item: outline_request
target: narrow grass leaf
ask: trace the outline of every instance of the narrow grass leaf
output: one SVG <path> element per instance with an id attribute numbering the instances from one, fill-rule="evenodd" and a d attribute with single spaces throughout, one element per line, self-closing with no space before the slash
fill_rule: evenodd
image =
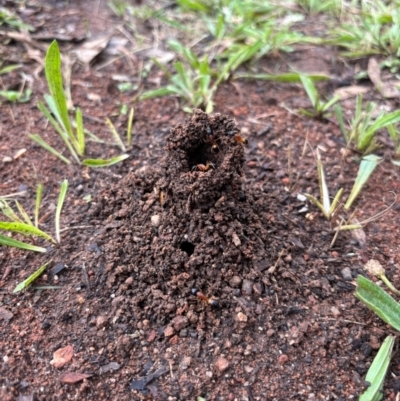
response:
<path id="1" fill-rule="evenodd" d="M 134 117 L 134 110 L 133 106 L 130 110 L 129 117 L 128 117 L 127 136 L 127 145 L 130 146 L 131 146 L 132 138 L 132 129 Z"/>
<path id="2" fill-rule="evenodd" d="M 12 71 L 21 67 L 21 65 L 11 65 L 4 67 L 0 69 L 0 75 L 8 73 Z"/>
<path id="3" fill-rule="evenodd" d="M 129 156 L 128 154 L 124 154 L 110 159 L 85 159 L 82 163 L 83 165 L 94 168 L 105 167 L 107 167 L 113 165 L 122 161 L 128 158 Z"/>
<path id="4" fill-rule="evenodd" d="M 56 238 L 58 243 L 60 243 L 60 217 L 63 205 L 67 191 L 68 187 L 68 180 L 65 179 L 62 183 L 56 209 L 55 220 L 55 224 Z"/>
<path id="5" fill-rule="evenodd" d="M 329 217 L 331 217 L 335 211 L 342 195 L 343 193 L 343 188 L 341 188 L 337 193 L 333 201 L 328 213 Z"/>
<path id="6" fill-rule="evenodd" d="M 23 222 L 20 217 L 16 214 L 12 208 L 11 208 L 6 200 L 0 198 L 0 209 L 3 214 L 7 217 L 14 222 L 18 222 L 22 223 Z"/>
<path id="7" fill-rule="evenodd" d="M 15 293 L 27 288 L 28 287 L 43 273 L 50 261 L 41 266 L 41 267 L 30 276 L 22 282 L 17 285 L 13 291 L 13 293 Z"/>
<path id="8" fill-rule="evenodd" d="M 45 141 L 37 134 L 30 134 L 29 137 L 33 140 L 39 145 L 52 154 L 57 157 L 65 163 L 67 164 L 71 164 L 71 162 Z"/>
<path id="9" fill-rule="evenodd" d="M 15 203 L 17 207 L 19 212 L 26 224 L 33 226 L 32 220 L 30 218 L 20 203 L 16 200 Z"/>
<path id="10" fill-rule="evenodd" d="M 43 184 L 39 183 L 37 186 L 36 194 L 35 209 L 35 218 L 34 216 L 35 223 L 35 227 L 38 227 L 39 218 L 39 214 L 41 202 L 43 194 L 43 188 L 44 190 Z"/>
<path id="11" fill-rule="evenodd" d="M 288 83 L 301 83 L 300 74 L 295 72 L 291 73 L 273 74 L 235 74 L 234 79 L 243 79 L 241 78 L 249 79 L 264 80 L 277 82 Z M 307 76 L 314 82 L 329 80 L 331 78 L 326 75 L 312 75 Z"/>
<path id="12" fill-rule="evenodd" d="M 45 63 L 45 73 L 50 92 L 55 102 L 64 126 L 69 136 L 72 137 L 73 135 L 72 129 L 69 118 L 66 98 L 63 86 L 63 81 L 61 71 L 61 57 L 58 44 L 56 40 L 54 40 L 49 47 L 46 54 Z"/>
<path id="13" fill-rule="evenodd" d="M 53 238 L 49 235 L 41 230 L 32 225 L 23 223 L 15 222 L 0 222 L 0 230 L 2 230 L 14 232 L 19 233 L 25 235 L 29 235 L 38 236 L 46 239 L 52 242 L 55 242 Z"/>
<path id="14" fill-rule="evenodd" d="M 328 215 L 330 210 L 331 206 L 328 187 L 326 183 L 324 170 L 320 155 L 318 149 L 317 150 L 317 166 L 318 176 L 320 191 L 320 198 L 323 205 L 324 211 L 324 213 L 327 217 L 329 219 Z"/>
<path id="15" fill-rule="evenodd" d="M 323 104 L 322 111 L 325 112 L 328 110 L 336 103 L 340 100 L 340 96 L 334 96 L 334 97 L 330 99 L 330 100 Z"/>
<path id="16" fill-rule="evenodd" d="M 76 126 L 77 140 L 79 147 L 78 151 L 79 155 L 83 156 L 85 151 L 85 137 L 83 123 L 82 113 L 80 108 L 77 108 L 76 113 Z"/>
<path id="17" fill-rule="evenodd" d="M 366 130 L 359 142 L 358 147 L 361 150 L 365 149 L 370 143 L 372 138 L 377 130 L 381 129 L 391 124 L 394 124 L 400 121 L 400 110 L 387 114 L 385 114 L 377 118 L 373 124 Z"/>
<path id="18" fill-rule="evenodd" d="M 46 248 L 36 246 L 19 241 L 2 234 L 0 234 L 0 245 L 14 247 L 26 250 L 34 251 L 43 253 L 46 252 Z"/>
<path id="19" fill-rule="evenodd" d="M 144 92 L 139 96 L 139 100 L 143 100 L 150 99 L 156 97 L 161 97 L 173 94 L 176 94 L 176 90 L 174 90 L 170 87 L 165 87 L 161 88 Z"/>
<path id="20" fill-rule="evenodd" d="M 366 183 L 374 170 L 382 159 L 383 158 L 373 154 L 371 154 L 364 157 L 363 158 L 360 164 L 356 180 L 353 187 L 349 197 L 344 207 L 346 211 L 349 210 L 353 203 L 355 199 L 356 199 L 365 183 Z"/>
<path id="21" fill-rule="evenodd" d="M 336 118 L 339 124 L 339 126 L 344 137 L 346 141 L 347 143 L 348 141 L 348 136 L 347 131 L 345 127 L 345 124 L 343 116 L 342 108 L 340 104 L 336 104 L 334 109 L 335 111 Z"/>
<path id="22" fill-rule="evenodd" d="M 125 146 L 122 141 L 121 138 L 116 130 L 114 125 L 110 119 L 108 118 L 106 118 L 106 123 L 110 130 L 117 144 L 121 149 L 124 152 L 126 152 L 126 150 Z"/>
<path id="23" fill-rule="evenodd" d="M 379 286 L 363 276 L 359 275 L 357 278 L 357 286 L 355 294 L 355 297 L 365 304 L 370 309 L 379 316 L 382 320 L 390 325 L 396 330 L 400 331 L 400 304 Z"/>
<path id="24" fill-rule="evenodd" d="M 319 208 L 326 218 L 328 218 L 328 216 L 324 208 L 324 207 L 313 195 L 309 194 L 304 194 L 312 203 Z"/>
<path id="25" fill-rule="evenodd" d="M 300 79 L 305 90 L 311 102 L 314 109 L 318 109 L 317 108 L 319 101 L 319 96 L 315 86 L 311 78 L 308 76 L 301 74 L 300 75 Z"/>

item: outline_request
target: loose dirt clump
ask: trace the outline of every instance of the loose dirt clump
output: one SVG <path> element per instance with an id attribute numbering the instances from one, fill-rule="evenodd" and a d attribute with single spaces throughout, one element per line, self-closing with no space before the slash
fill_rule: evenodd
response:
<path id="1" fill-rule="evenodd" d="M 94 212 L 101 219 L 108 214 L 103 231 L 95 241 L 104 249 L 98 262 L 106 268 L 98 283 L 112 288 L 119 284 L 116 296 L 129 297 L 134 313 L 134 320 L 148 319 L 154 324 L 169 324 L 177 314 L 187 317 L 187 322 L 196 325 L 199 320 L 198 312 L 206 307 L 192 295 L 196 289 L 218 301 L 225 311 L 233 296 L 241 293 L 231 289 L 251 281 L 245 291 L 252 293 L 254 284 L 258 289 L 262 285 L 260 272 L 270 265 L 268 257 L 270 253 L 268 234 L 255 207 L 251 194 L 246 194 L 242 188 L 242 174 L 245 141 L 233 120 L 219 114 L 210 117 L 198 109 L 186 124 L 178 124 L 169 135 L 166 148 L 168 155 L 160 169 L 144 168 L 125 177 L 117 187 L 108 191 L 98 204 Z"/>

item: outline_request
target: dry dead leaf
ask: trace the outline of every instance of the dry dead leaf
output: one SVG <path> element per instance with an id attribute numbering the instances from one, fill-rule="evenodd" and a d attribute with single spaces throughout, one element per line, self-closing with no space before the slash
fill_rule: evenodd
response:
<path id="1" fill-rule="evenodd" d="M 21 148 L 23 149 L 18 150 L 14 156 L 14 160 L 16 160 L 21 157 L 25 152 L 26 154 L 27 149 L 25 148 Z"/>
<path id="2" fill-rule="evenodd" d="M 400 96 L 400 91 L 392 83 L 388 82 L 383 82 L 381 79 L 381 73 L 380 66 L 378 62 L 375 58 L 371 57 L 368 63 L 368 75 L 370 79 L 374 86 L 381 95 L 385 98 L 395 98 Z"/>
<path id="3" fill-rule="evenodd" d="M 79 382 L 85 379 L 89 378 L 93 376 L 93 374 L 84 373 L 70 372 L 66 372 L 60 376 L 60 381 L 63 383 L 70 384 L 74 384 Z"/>
<path id="4" fill-rule="evenodd" d="M 106 34 L 94 39 L 89 41 L 85 41 L 83 44 L 73 51 L 79 61 L 86 65 L 87 65 L 98 55 L 105 49 L 109 42 L 111 38 L 111 34 Z"/>
<path id="5" fill-rule="evenodd" d="M 344 100 L 350 98 L 355 97 L 359 94 L 362 94 L 367 92 L 371 89 L 367 87 L 359 85 L 351 85 L 353 86 L 339 88 L 339 89 L 335 90 L 334 95 L 335 96 L 339 96 L 341 100 Z"/>
<path id="6" fill-rule="evenodd" d="M 53 356 L 53 360 L 50 362 L 54 367 L 59 368 L 63 367 L 66 364 L 71 360 L 74 354 L 73 346 L 69 345 L 67 347 L 61 348 L 54 352 Z"/>

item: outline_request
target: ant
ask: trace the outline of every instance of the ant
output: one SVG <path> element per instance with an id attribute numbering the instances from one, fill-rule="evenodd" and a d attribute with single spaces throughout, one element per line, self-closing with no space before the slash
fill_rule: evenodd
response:
<path id="1" fill-rule="evenodd" d="M 206 171 L 210 170 L 211 168 L 215 169 L 215 165 L 212 163 L 208 161 L 207 162 L 204 166 L 204 164 L 198 164 L 192 167 L 192 171 L 196 170 L 205 172 Z"/>
<path id="2" fill-rule="evenodd" d="M 218 143 L 217 145 L 216 139 L 213 132 L 211 127 L 209 125 L 206 129 L 207 137 L 207 142 L 211 143 L 211 150 L 214 152 L 218 152 L 219 150 Z"/>
<path id="3" fill-rule="evenodd" d="M 211 297 L 209 298 L 202 293 L 202 292 L 195 288 L 192 288 L 191 293 L 194 295 L 201 301 L 207 305 L 211 305 L 210 306 L 215 308 L 219 306 L 219 302 Z"/>
<path id="4" fill-rule="evenodd" d="M 248 144 L 248 140 L 242 136 L 240 131 L 238 129 L 234 129 L 236 130 L 230 131 L 228 133 L 229 136 L 233 136 L 236 142 L 240 143 L 244 145 L 246 145 Z"/>

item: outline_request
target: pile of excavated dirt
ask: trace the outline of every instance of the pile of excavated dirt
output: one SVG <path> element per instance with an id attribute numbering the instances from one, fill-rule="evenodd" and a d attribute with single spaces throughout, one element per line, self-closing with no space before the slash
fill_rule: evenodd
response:
<path id="1" fill-rule="evenodd" d="M 240 290 L 231 291 L 244 283 L 244 291 L 250 294 L 254 289 L 259 295 L 264 291 L 263 271 L 271 266 L 270 258 L 271 252 L 275 255 L 275 249 L 270 247 L 266 227 L 271 216 L 265 211 L 260 211 L 253 196 L 243 191 L 241 179 L 246 139 L 240 133 L 233 120 L 219 114 L 211 117 L 197 109 L 187 123 L 177 125 L 170 133 L 167 146 L 168 156 L 159 169 L 143 168 L 125 177 L 117 187 L 109 190 L 98 202 L 92 215 L 100 220 L 104 219 L 104 228 L 95 241 L 103 250 L 96 263 L 105 270 L 98 280 L 98 291 L 118 286 L 115 297 L 128 297 L 133 308 L 131 317 L 137 321 L 148 319 L 155 324 L 165 325 L 178 314 L 191 324 L 197 325 L 199 320 L 198 311 L 210 306 L 193 295 L 200 291 L 221 311 L 225 311 L 233 296 L 240 294 Z"/>

